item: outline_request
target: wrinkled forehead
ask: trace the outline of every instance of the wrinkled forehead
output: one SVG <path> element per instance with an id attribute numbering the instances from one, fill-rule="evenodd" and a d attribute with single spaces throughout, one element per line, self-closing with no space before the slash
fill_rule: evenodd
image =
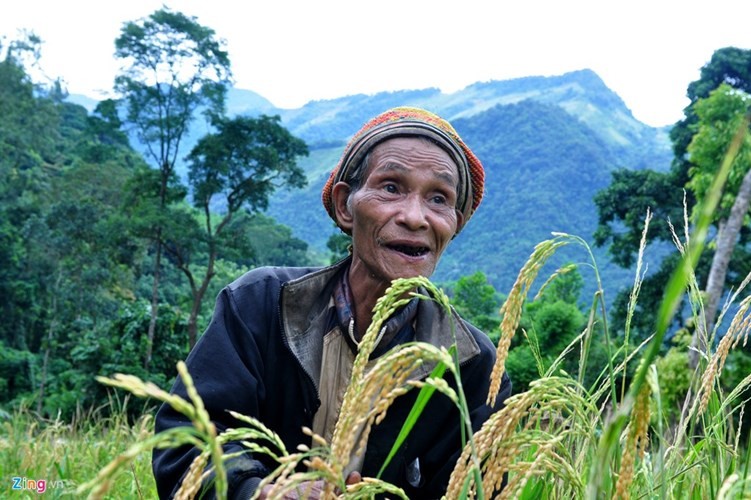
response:
<path id="1" fill-rule="evenodd" d="M 456 190 L 459 184 L 459 167 L 452 155 L 441 143 L 429 137 L 421 136 L 403 136 L 389 138 L 374 145 L 370 150 L 366 152 L 363 161 L 367 163 L 361 171 L 362 178 L 357 181 L 364 183 L 375 169 L 399 172 L 406 172 L 410 167 L 430 168 L 435 178 L 450 185 Z"/>

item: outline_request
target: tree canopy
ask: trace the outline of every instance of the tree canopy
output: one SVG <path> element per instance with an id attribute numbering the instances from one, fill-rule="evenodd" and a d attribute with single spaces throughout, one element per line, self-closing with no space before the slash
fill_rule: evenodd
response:
<path id="1" fill-rule="evenodd" d="M 281 124 L 278 116 L 254 118 L 241 117 L 214 119 L 216 131 L 202 138 L 187 157 L 190 163 L 189 178 L 193 195 L 193 202 L 203 215 L 201 229 L 186 231 L 192 225 L 190 220 L 185 221 L 166 247 L 169 253 L 176 257 L 178 267 L 188 279 L 193 297 L 193 304 L 188 324 L 190 346 L 194 346 L 198 332 L 197 321 L 203 299 L 214 274 L 214 266 L 218 256 L 238 247 L 247 238 L 224 238 L 225 234 L 236 213 L 243 208 L 250 214 L 267 207 L 269 198 L 278 187 L 301 187 L 307 182 L 304 173 L 297 164 L 297 158 L 308 154 L 307 146 L 302 140 L 292 136 Z M 202 278 L 197 278 L 190 255 L 200 248 L 207 255 Z M 217 217 L 211 212 L 216 202 L 221 210 Z"/>
<path id="2" fill-rule="evenodd" d="M 150 346 L 147 337 L 152 317 L 151 301 L 155 226 L 163 227 L 159 241 L 173 250 L 179 243 L 189 249 L 191 270 L 202 278 L 211 261 L 208 240 L 200 223 L 207 215 L 213 222 L 227 216 L 227 202 L 201 206 L 174 172 L 167 177 L 147 151 L 145 157 L 132 148 L 127 137 L 136 137 L 122 101 L 104 100 L 92 111 L 66 101 L 64 89 L 58 84 L 33 82 L 26 69 L 39 53 L 38 38 L 8 43 L 0 61 L 0 291 L 3 319 L 0 330 L 0 410 L 9 410 L 11 404 L 36 408 L 39 414 L 69 416 L 78 409 L 99 406 L 107 397 L 106 390 L 93 377 L 116 372 L 133 373 L 165 387 L 174 376 L 175 362 L 188 356 L 191 313 L 195 305 L 194 294 L 177 265 L 175 254 L 168 252 L 160 268 L 162 283 L 152 342 L 160 347 L 152 352 L 148 371 L 142 365 Z M 260 209 L 273 186 L 287 182 L 296 185 L 306 181 L 295 160 L 307 151 L 305 144 L 287 133 L 276 118 L 251 121 L 257 127 L 244 144 L 246 156 L 234 158 L 232 175 L 266 175 L 269 184 L 258 193 L 252 193 L 246 182 L 243 194 L 254 201 L 236 204 L 237 211 L 216 239 L 217 246 L 205 295 L 212 296 L 250 267 L 261 265 L 310 265 L 313 261 L 306 244 L 270 217 L 247 214 L 246 208 Z M 211 304 L 198 304 L 195 321 L 200 326 L 207 324 Z M 212 166 L 206 163 L 204 171 L 208 176 Z"/>
<path id="3" fill-rule="evenodd" d="M 116 50 L 115 55 L 123 64 L 115 80 L 115 90 L 122 96 L 126 110 L 126 123 L 130 125 L 159 172 L 157 180 L 158 194 L 157 216 L 153 220 L 148 238 L 154 243 L 154 257 L 150 323 L 144 365 L 149 367 L 157 319 L 165 225 L 163 221 L 172 219 L 168 199 L 176 195 L 169 193 L 182 141 L 200 108 L 208 119 L 220 117 L 223 113 L 226 94 L 231 75 L 229 56 L 213 30 L 198 23 L 196 19 L 163 7 L 145 18 L 124 24 L 115 42 Z"/>
<path id="4" fill-rule="evenodd" d="M 596 195 L 595 200 L 599 216 L 595 239 L 597 246 L 609 245 L 609 251 L 618 265 L 628 267 L 635 261 L 647 208 L 651 208 L 655 215 L 648 236 L 648 243 L 662 241 L 669 245 L 672 239 L 667 220 L 678 226 L 682 226 L 684 193 L 689 212 L 696 206 L 697 196 L 701 197 L 706 190 L 710 173 L 710 167 L 699 168 L 696 163 L 721 162 L 722 148 L 707 148 L 698 146 L 709 137 L 695 139 L 700 129 L 698 111 L 704 114 L 709 113 L 702 101 L 721 85 L 745 92 L 751 84 L 751 51 L 732 47 L 716 50 L 710 61 L 702 67 L 699 79 L 689 84 L 687 94 L 691 102 L 684 110 L 684 118 L 671 128 L 670 137 L 673 144 L 674 158 L 669 173 L 650 170 L 619 170 L 614 173 L 611 184 Z M 748 273 L 748 245 L 750 233 L 744 229 L 735 248 L 735 258 L 729 263 L 730 279 L 722 283 L 722 289 L 737 283 L 738 278 Z M 661 269 L 646 278 L 641 295 L 651 302 L 659 301 L 676 258 L 665 258 Z M 697 269 L 697 276 L 703 286 L 707 279 L 711 265 L 711 255 L 704 254 Z M 733 184 L 738 187 L 741 177 L 736 170 L 723 202 L 726 214 L 733 199 Z M 646 329 L 640 335 L 648 335 L 654 319 L 649 311 L 644 311 L 649 317 L 641 316 L 640 321 Z M 723 125 L 725 132 L 733 127 L 733 123 L 728 122 Z M 622 316 L 626 311 L 620 306 L 616 314 Z M 719 229 L 722 211 L 714 229 Z M 647 298 L 644 294 L 650 291 L 656 294 Z M 618 303 L 624 306 L 627 301 L 619 299 Z M 692 141 L 694 154 L 689 151 Z"/>
<path id="5" fill-rule="evenodd" d="M 749 108 L 751 96 L 742 90 L 735 89 L 723 83 L 706 98 L 698 100 L 694 106 L 697 117 L 696 132 L 688 148 L 692 164 L 690 168 L 688 187 L 693 191 L 697 201 L 695 216 L 706 199 L 712 195 L 712 188 L 721 171 L 721 167 L 729 163 L 729 170 L 718 208 L 713 215 L 717 230 L 714 253 L 705 288 L 706 299 L 704 317 L 692 341 L 693 347 L 700 346 L 706 352 L 706 341 L 703 337 L 712 329 L 727 277 L 731 259 L 744 223 L 749 220 L 749 207 L 751 203 L 751 136 L 749 132 Z M 693 365 L 698 361 L 694 350 L 690 359 Z M 743 280 L 746 275 L 734 276 L 734 280 Z"/>

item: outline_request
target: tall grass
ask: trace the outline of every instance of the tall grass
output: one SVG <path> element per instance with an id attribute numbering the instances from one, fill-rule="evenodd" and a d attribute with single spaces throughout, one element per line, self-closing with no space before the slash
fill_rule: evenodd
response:
<path id="1" fill-rule="evenodd" d="M 17 491 L 12 490 L 12 477 L 18 477 L 36 481 L 44 481 L 46 498 L 74 498 L 77 487 L 96 476 L 99 470 L 116 460 L 133 445 L 153 435 L 153 419 L 149 411 L 135 422 L 129 422 L 126 416 L 127 398 L 122 401 L 113 399 L 106 405 L 110 416 L 103 417 L 105 407 L 91 411 L 79 411 L 70 423 L 56 419 L 42 419 L 26 408 L 18 408 L 0 423 L 0 475 L 3 479 L 3 498 L 13 492 L 12 498 L 38 498 L 39 494 L 29 489 Z M 109 493 L 112 498 L 156 498 L 156 487 L 151 471 L 151 455 L 145 452 L 134 456 L 125 467 L 120 468 L 117 476 L 109 486 Z"/>

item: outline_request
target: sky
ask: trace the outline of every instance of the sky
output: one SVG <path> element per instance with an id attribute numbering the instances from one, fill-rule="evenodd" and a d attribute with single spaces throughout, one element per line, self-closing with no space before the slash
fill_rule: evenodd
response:
<path id="1" fill-rule="evenodd" d="M 525 0 L 383 0 L 363 2 L 352 0 L 125 0 L 0 0 L 0 34 L 5 43 L 17 37 L 20 29 L 31 30 L 44 41 L 40 66 L 48 78 L 62 78 L 69 92 L 99 99 L 110 96 L 118 66 L 113 45 L 124 22 L 138 20 L 165 6 L 194 17 L 226 41 L 236 87 L 255 91 L 280 108 L 297 108 L 311 100 L 335 98 L 353 94 L 436 87 L 449 94 L 476 82 L 534 76 L 552 76 L 586 68 L 593 70 L 620 96 L 637 119 L 652 126 L 670 125 L 682 118 L 687 85 L 699 77 L 700 69 L 718 48 L 729 46 L 751 49 L 751 0 Z"/>

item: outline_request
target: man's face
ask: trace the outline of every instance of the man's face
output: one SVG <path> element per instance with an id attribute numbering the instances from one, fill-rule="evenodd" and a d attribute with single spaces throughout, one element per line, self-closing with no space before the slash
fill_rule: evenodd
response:
<path id="1" fill-rule="evenodd" d="M 402 137 L 386 140 L 372 150 L 361 188 L 351 196 L 351 232 L 353 240 L 353 260 L 350 279 L 375 280 L 381 287 L 388 286 L 393 279 L 400 277 L 431 276 L 442 253 L 456 232 L 461 216 L 456 209 L 458 177 L 457 166 L 443 149 L 429 141 L 417 138 Z"/>

